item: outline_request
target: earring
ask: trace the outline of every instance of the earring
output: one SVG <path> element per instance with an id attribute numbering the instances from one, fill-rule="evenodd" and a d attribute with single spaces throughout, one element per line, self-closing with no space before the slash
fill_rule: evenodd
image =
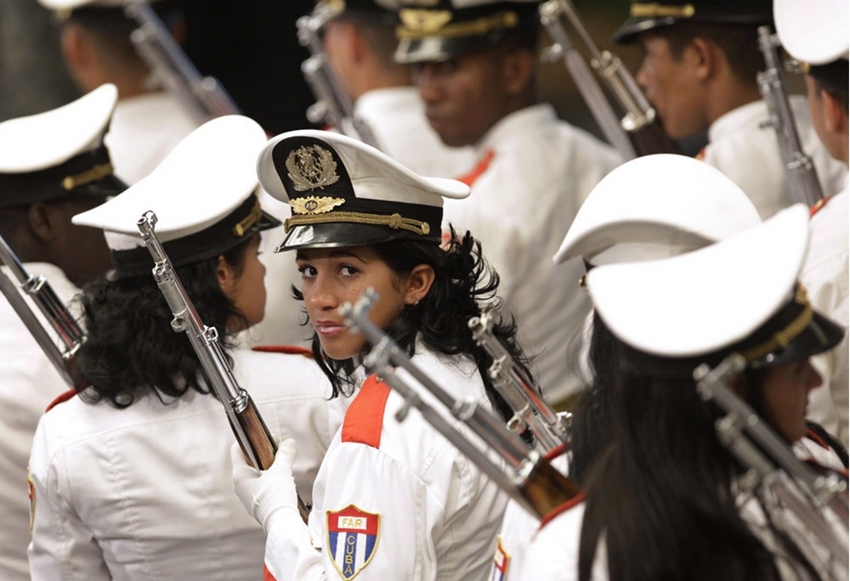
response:
<path id="1" fill-rule="evenodd" d="M 415 300 L 413 304 L 414 306 L 418 305 L 420 301 L 418 300 L 420 299 L 415 299 Z"/>

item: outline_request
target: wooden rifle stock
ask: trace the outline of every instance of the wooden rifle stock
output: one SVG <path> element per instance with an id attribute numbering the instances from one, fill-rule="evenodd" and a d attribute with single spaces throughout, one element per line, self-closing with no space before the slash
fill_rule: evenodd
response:
<path id="1" fill-rule="evenodd" d="M 577 483 L 564 475 L 541 456 L 536 463 L 529 464 L 530 469 L 524 483 L 519 484 L 520 492 L 541 519 L 560 506 L 570 501 L 581 493 L 581 489 Z"/>
<path id="2" fill-rule="evenodd" d="M 259 469 L 266 470 L 273 464 L 278 447 L 252 399 L 248 395 L 244 411 L 235 413 L 237 420 L 246 437 L 247 443 L 251 448 L 250 454 L 245 448 L 245 443 L 239 436 L 238 430 L 231 425 L 234 433 L 246 458 L 255 457 L 259 463 Z M 303 520 L 307 522 L 310 510 L 299 495 L 297 501 L 299 513 Z"/>

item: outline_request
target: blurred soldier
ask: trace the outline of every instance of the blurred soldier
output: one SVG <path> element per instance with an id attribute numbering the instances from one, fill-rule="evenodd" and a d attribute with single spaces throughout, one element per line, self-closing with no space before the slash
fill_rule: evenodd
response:
<path id="1" fill-rule="evenodd" d="M 779 38 L 790 55 L 804 64 L 809 106 L 813 125 L 825 147 L 834 158 L 848 166 L 848 30 L 850 23 L 848 3 L 842 0 L 821 0 L 816 3 L 793 0 L 774 0 L 774 12 Z M 841 191 L 826 199 L 826 203 L 813 209 L 811 244 L 802 278 L 806 282 L 813 305 L 846 327 L 848 323 L 848 245 L 848 192 L 846 181 Z M 842 347 L 812 359 L 824 378 L 824 386 L 813 391 L 810 416 L 838 436 L 846 447 L 848 442 L 848 350 L 846 336 Z"/>
<path id="2" fill-rule="evenodd" d="M 579 388 L 580 381 L 574 370 L 577 359 L 564 356 L 578 336 L 590 304 L 575 283 L 581 276 L 581 264 L 558 268 L 548 258 L 555 253 L 579 207 L 593 186 L 621 161 L 617 153 L 588 134 L 558 119 L 552 106 L 538 102 L 536 76 L 539 24 L 536 1 L 514 2 L 443 0 L 425 8 L 418 2 L 407 0 L 400 7 L 399 45 L 395 60 L 413 65 L 413 76 L 425 105 L 429 122 L 447 146 L 475 145 L 480 161 L 475 170 L 463 178 L 473 188 L 468 200 L 447 200 L 444 224 L 450 222 L 461 232 L 471 229 L 481 241 L 487 257 L 501 277 L 500 293 L 508 310 L 517 316 L 521 341 L 529 353 L 537 356 L 535 364 L 543 391 L 552 401 L 566 398 Z"/>
<path id="3" fill-rule="evenodd" d="M 107 143 L 115 163 L 117 175 L 129 184 L 134 183 L 152 171 L 180 140 L 190 133 L 197 125 L 190 112 L 176 96 L 153 86 L 150 68 L 136 53 L 129 36 L 139 25 L 125 16 L 123 7 L 130 0 L 38 0 L 46 7 L 57 11 L 61 19 L 61 43 L 64 58 L 70 74 L 81 90 L 87 92 L 105 82 L 114 83 L 118 88 L 119 98 Z"/>
<path id="4" fill-rule="evenodd" d="M 0 233 L 31 275 L 45 277 L 62 301 L 67 303 L 77 291 L 76 287 L 104 272 L 112 265 L 102 231 L 71 224 L 71 216 L 91 208 L 123 190 L 125 186 L 113 176 L 108 152 L 102 143 L 117 99 L 115 86 L 106 85 L 67 105 L 42 114 L 0 122 Z M 31 536 L 27 497 L 27 463 L 37 423 L 48 404 L 68 387 L 5 298 L 0 298 L 0 348 L 4 355 L 0 363 L 0 511 L 3 515 L 3 524 L 0 528 L 0 577 L 5 581 L 30 580 L 26 550 Z"/>
<path id="5" fill-rule="evenodd" d="M 670 0 L 662 3 L 635 0 L 631 5 L 631 16 L 614 35 L 614 41 L 622 43 L 640 43 L 645 51 L 643 63 L 636 77 L 659 114 L 670 137 L 680 139 L 708 129 L 708 145 L 699 156 L 732 178 L 750 197 L 764 219 L 801 198 L 789 189 L 775 131 L 768 123 L 770 115 L 758 89 L 757 73 L 766 67 L 759 49 L 757 27 L 772 24 L 771 0 Z M 832 159 L 817 139 L 803 97 L 798 97 L 791 100 L 803 149 L 812 158 L 824 190 L 830 192 L 839 190 L 846 176 L 846 167 Z"/>
<path id="6" fill-rule="evenodd" d="M 420 175 L 440 177 L 457 177 L 471 170 L 476 160 L 474 151 L 470 148 L 451 148 L 444 146 L 425 118 L 424 107 L 416 89 L 411 83 L 409 68 L 393 61 L 392 56 L 397 44 L 395 36 L 396 18 L 391 10 L 396 3 L 392 1 L 357 0 L 346 2 L 342 13 L 328 22 L 325 28 L 324 43 L 329 61 L 345 91 L 355 103 L 354 114 L 366 122 L 375 134 L 379 146 L 389 155 Z"/>

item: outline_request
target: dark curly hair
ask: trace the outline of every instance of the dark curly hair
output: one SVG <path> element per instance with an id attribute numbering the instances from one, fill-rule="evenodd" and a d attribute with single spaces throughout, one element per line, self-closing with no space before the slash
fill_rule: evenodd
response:
<path id="1" fill-rule="evenodd" d="M 427 295 L 415 305 L 408 305 L 386 331 L 411 357 L 414 353 L 417 339 L 433 351 L 449 355 L 467 355 L 474 360 L 481 374 L 490 403 L 506 420 L 514 414 L 496 389 L 487 371 L 493 361 L 487 352 L 476 344 L 468 325 L 469 318 L 480 315 L 485 304 L 499 308 L 500 302 L 496 294 L 500 278 L 481 255 L 481 245 L 468 232 L 461 239 L 452 228 L 450 245 L 446 249 L 435 244 L 406 239 L 377 244 L 371 247 L 398 277 L 402 277 L 410 273 L 416 265 L 427 264 L 434 268 L 435 279 Z M 333 385 L 333 397 L 352 394 L 356 362 L 351 359 L 339 361 L 324 357 L 318 337 L 315 333 L 312 340 L 312 350 L 315 358 Z M 522 370 L 533 380 L 529 367 L 530 361 L 516 341 L 517 328 L 513 317 L 499 320 L 493 327 L 493 334 L 500 339 Z M 303 301 L 303 294 L 293 286 L 293 295 Z M 363 353 L 368 353 L 370 345 L 366 344 Z"/>
<path id="2" fill-rule="evenodd" d="M 185 333 L 173 331 L 171 327 L 172 314 L 152 275 L 102 279 L 87 286 L 81 298 L 87 337 L 77 356 L 77 370 L 91 385 L 79 393 L 86 402 L 94 403 L 106 400 L 118 408 L 126 408 L 143 395 L 153 392 L 162 402 L 172 401 L 193 389 L 201 393 L 209 393 L 209 389 L 199 380 L 204 373 Z M 245 321 L 245 317 L 222 291 L 217 280 L 217 257 L 174 269 L 204 324 L 217 330 L 221 347 L 232 347 L 232 336 L 227 333 L 227 323 L 235 318 Z M 223 253 L 224 260 L 240 274 L 244 266 L 249 239 Z"/>

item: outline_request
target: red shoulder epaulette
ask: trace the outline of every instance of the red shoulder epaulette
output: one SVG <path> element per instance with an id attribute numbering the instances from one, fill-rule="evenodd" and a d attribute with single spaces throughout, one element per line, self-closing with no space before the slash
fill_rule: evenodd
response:
<path id="1" fill-rule="evenodd" d="M 545 458 L 549 461 L 559 457 L 567 452 L 567 444 L 561 444 L 553 448 L 546 453 Z"/>
<path id="2" fill-rule="evenodd" d="M 471 187 L 476 180 L 487 170 L 495 155 L 494 150 L 488 149 L 482 158 L 475 167 L 468 173 L 455 179 Z"/>
<path id="3" fill-rule="evenodd" d="M 303 355 L 309 358 L 312 358 L 312 353 L 309 349 L 300 346 L 280 345 L 274 346 L 256 346 L 252 348 L 252 351 L 273 353 L 294 354 L 298 354 Z"/>
<path id="4" fill-rule="evenodd" d="M 45 410 L 45 413 L 49 411 L 54 407 L 64 402 L 69 400 L 77 394 L 76 389 L 72 388 L 57 396 L 53 401 L 52 400 Z"/>
<path id="5" fill-rule="evenodd" d="M 385 406 L 390 393 L 390 387 L 379 381 L 373 373 L 364 383 L 350 405 L 345 415 L 341 435 L 341 441 L 360 443 L 376 448 L 380 447 L 381 436 Z"/>
<path id="6" fill-rule="evenodd" d="M 818 212 L 824 207 L 833 196 L 829 195 L 831 196 L 826 196 L 820 200 L 810 207 L 810 217 L 814 216 Z"/>
<path id="7" fill-rule="evenodd" d="M 811 440 L 826 450 L 830 450 L 831 448 L 815 431 L 811 429 L 806 429 L 805 437 Z"/>
<path id="8" fill-rule="evenodd" d="M 577 494 L 567 502 L 565 502 L 552 510 L 541 519 L 540 526 L 541 529 L 559 515 L 576 506 L 585 500 L 585 493 L 582 491 Z"/>

